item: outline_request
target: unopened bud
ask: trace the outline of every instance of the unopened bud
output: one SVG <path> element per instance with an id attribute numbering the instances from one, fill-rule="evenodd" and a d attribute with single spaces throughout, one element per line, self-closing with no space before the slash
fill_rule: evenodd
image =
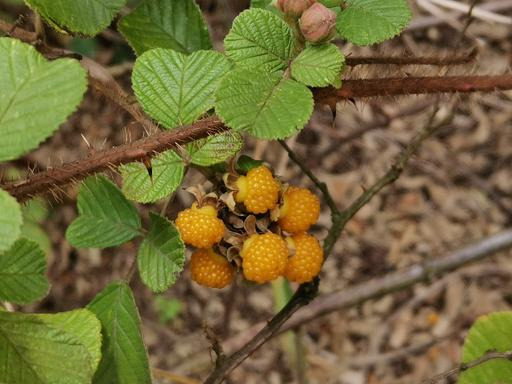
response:
<path id="1" fill-rule="evenodd" d="M 306 40 L 313 43 L 321 43 L 329 40 L 335 35 L 336 17 L 336 13 L 332 11 L 320 3 L 315 3 L 304 12 L 300 20 L 300 28 L 303 35 Z"/>
<path id="2" fill-rule="evenodd" d="M 316 0 L 278 0 L 277 6 L 282 12 L 286 14 L 297 18 L 301 16 L 303 13 L 305 11 L 315 3 L 316 3 Z"/>

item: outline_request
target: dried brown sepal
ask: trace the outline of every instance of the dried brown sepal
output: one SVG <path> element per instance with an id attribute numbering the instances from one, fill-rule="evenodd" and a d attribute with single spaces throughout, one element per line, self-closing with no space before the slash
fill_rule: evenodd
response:
<path id="1" fill-rule="evenodd" d="M 220 201 L 228 208 L 230 212 L 238 216 L 244 216 L 245 214 L 239 208 L 235 200 L 234 193 L 233 191 L 229 191 L 222 194 L 219 198 Z"/>
<path id="2" fill-rule="evenodd" d="M 242 246 L 232 246 L 227 249 L 226 257 L 228 261 L 233 262 L 237 265 L 238 269 L 242 267 L 242 259 L 240 255 L 241 247 Z"/>
<path id="3" fill-rule="evenodd" d="M 256 226 L 256 220 L 257 222 L 256 216 L 252 215 L 249 215 L 245 218 L 244 223 L 244 229 L 248 236 L 250 236 L 257 233 Z"/>

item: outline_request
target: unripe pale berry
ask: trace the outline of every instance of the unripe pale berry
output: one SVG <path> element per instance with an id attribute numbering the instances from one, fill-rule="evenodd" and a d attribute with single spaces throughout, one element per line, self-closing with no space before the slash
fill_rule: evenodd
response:
<path id="1" fill-rule="evenodd" d="M 335 35 L 336 17 L 336 13 L 332 11 L 320 3 L 315 3 L 303 13 L 299 23 L 302 34 L 307 41 L 314 43 L 321 43 L 330 40 Z"/>
<path id="2" fill-rule="evenodd" d="M 301 16 L 303 13 L 305 11 L 317 1 L 315 0 L 279 0 L 277 4 L 279 9 L 286 14 L 297 18 Z"/>

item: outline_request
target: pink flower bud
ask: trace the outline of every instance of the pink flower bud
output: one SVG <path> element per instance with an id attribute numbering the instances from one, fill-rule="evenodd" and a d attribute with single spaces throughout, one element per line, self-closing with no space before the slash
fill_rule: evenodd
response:
<path id="1" fill-rule="evenodd" d="M 306 40 L 313 43 L 319 43 L 327 41 L 334 37 L 336 22 L 336 13 L 332 11 L 320 3 L 315 3 L 304 12 L 300 20 L 300 28 L 303 35 Z"/>
<path id="2" fill-rule="evenodd" d="M 278 0 L 277 6 L 280 10 L 286 14 L 297 18 L 301 16 L 303 13 L 305 11 L 317 1 L 315 0 Z"/>

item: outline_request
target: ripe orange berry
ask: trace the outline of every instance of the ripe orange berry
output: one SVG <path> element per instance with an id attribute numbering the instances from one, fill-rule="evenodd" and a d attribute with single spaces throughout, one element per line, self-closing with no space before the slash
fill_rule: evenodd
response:
<path id="1" fill-rule="evenodd" d="M 243 273 L 247 280 L 259 283 L 265 283 L 275 279 L 280 276 L 284 272 L 288 258 L 288 251 L 286 243 L 281 237 L 273 233 L 268 233 L 264 234 L 254 234 L 245 241 L 241 252 Z"/>
<path id="2" fill-rule="evenodd" d="M 194 252 L 191 257 L 190 267 L 192 280 L 203 286 L 214 288 L 222 288 L 230 284 L 233 280 L 235 271 L 233 267 L 226 258 L 214 252 L 213 249 L 202 249 Z"/>
<path id="3" fill-rule="evenodd" d="M 225 227 L 223 221 L 218 218 L 216 209 L 212 206 L 207 205 L 198 209 L 197 203 L 193 203 L 192 207 L 180 212 L 176 220 L 176 226 L 183 241 L 187 244 L 200 248 L 209 248 L 220 242 L 224 235 Z"/>
<path id="4" fill-rule="evenodd" d="M 283 274 L 288 280 L 299 283 L 304 283 L 310 281 L 319 274 L 324 260 L 323 250 L 318 241 L 315 237 L 304 232 L 295 235 L 287 239 L 288 245 L 296 252 L 288 261 L 284 274 Z"/>
<path id="5" fill-rule="evenodd" d="M 240 203 L 243 202 L 247 210 L 252 213 L 258 214 L 267 212 L 269 210 L 274 208 L 277 204 L 280 186 L 273 176 L 271 171 L 267 167 L 262 165 L 249 171 L 246 176 L 240 176 L 237 181 L 236 184 L 238 191 L 235 196 L 235 200 Z"/>
<path id="6" fill-rule="evenodd" d="M 280 215 L 279 224 L 282 230 L 291 233 L 295 233 L 307 231 L 311 226 L 317 222 L 320 211 L 320 203 L 318 198 L 311 192 L 307 189 L 290 186 L 283 195 L 283 204 L 280 208 Z"/>

